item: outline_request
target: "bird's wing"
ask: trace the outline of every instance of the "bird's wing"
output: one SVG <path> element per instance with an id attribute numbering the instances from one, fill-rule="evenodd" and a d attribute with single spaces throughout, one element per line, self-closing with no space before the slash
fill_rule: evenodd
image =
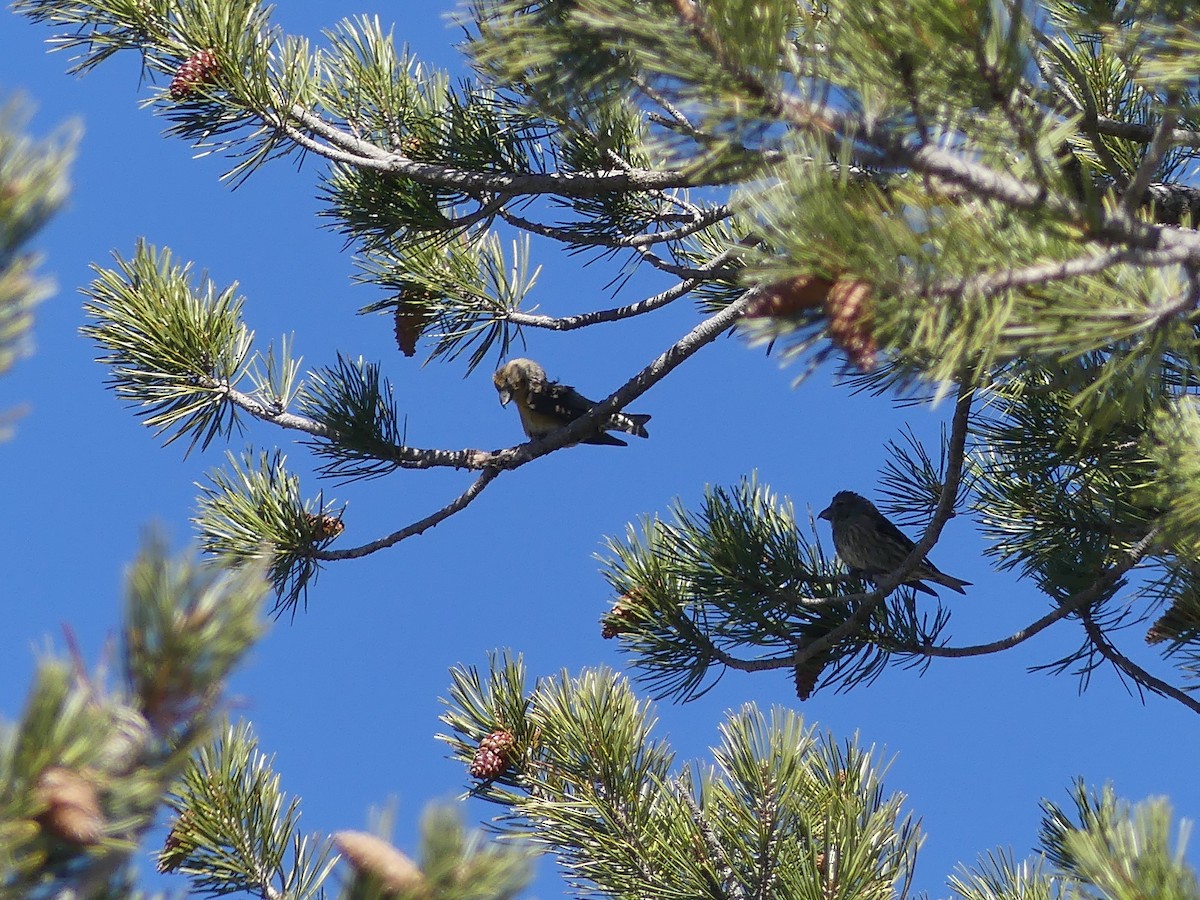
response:
<path id="1" fill-rule="evenodd" d="M 574 420 L 587 413 L 595 404 L 568 385 L 552 382 L 547 384 L 543 390 L 529 392 L 528 402 L 531 409 L 542 415 L 555 417 L 562 420 L 564 424 Z"/>
<path id="2" fill-rule="evenodd" d="M 876 511 L 877 515 L 876 522 L 877 528 L 887 536 L 893 540 L 900 546 L 904 548 L 906 553 L 910 552 L 916 544 L 893 523 L 882 514 Z"/>

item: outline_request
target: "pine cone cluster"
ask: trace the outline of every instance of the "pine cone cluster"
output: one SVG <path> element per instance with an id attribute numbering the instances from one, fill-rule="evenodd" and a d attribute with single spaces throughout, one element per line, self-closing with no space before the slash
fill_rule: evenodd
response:
<path id="1" fill-rule="evenodd" d="M 51 767 L 43 772 L 37 781 L 36 792 L 39 800 L 47 808 L 37 819 L 44 829 L 63 841 L 84 846 L 96 844 L 102 836 L 105 823 L 94 783 L 75 770 L 63 767 Z"/>
<path id="2" fill-rule="evenodd" d="M 474 777 L 484 779 L 493 779 L 502 774 L 509 767 L 511 751 L 515 744 L 515 737 L 509 732 L 503 729 L 494 731 L 482 739 L 469 767 L 470 774 Z"/>
<path id="3" fill-rule="evenodd" d="M 819 307 L 823 305 L 835 282 L 817 275 L 805 274 L 786 279 L 764 286 L 755 299 L 747 308 L 744 315 L 750 318 L 762 317 L 781 318 L 795 315 L 805 310 Z"/>
<path id="4" fill-rule="evenodd" d="M 871 327 L 871 310 L 872 286 L 868 282 L 843 275 L 834 280 L 813 274 L 803 274 L 764 286 L 755 300 L 748 307 L 744 315 L 749 318 L 791 318 L 807 310 L 822 308 L 828 323 L 828 330 L 832 343 L 847 354 L 851 363 L 862 371 L 869 371 L 875 367 L 878 348 Z"/>
<path id="5" fill-rule="evenodd" d="M 169 88 L 171 97 L 176 100 L 184 99 L 200 86 L 213 81 L 220 68 L 215 52 L 208 48 L 195 53 L 181 64 L 171 82 Z"/>

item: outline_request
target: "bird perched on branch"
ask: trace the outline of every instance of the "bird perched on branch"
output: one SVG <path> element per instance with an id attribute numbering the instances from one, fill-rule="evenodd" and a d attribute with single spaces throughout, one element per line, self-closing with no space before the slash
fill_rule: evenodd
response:
<path id="1" fill-rule="evenodd" d="M 852 491 L 839 491 L 828 506 L 818 516 L 831 522 L 834 545 L 838 555 L 851 571 L 865 576 L 873 581 L 897 570 L 916 545 L 905 535 L 867 499 Z M 970 583 L 942 572 L 927 558 L 923 558 L 903 584 L 933 596 L 938 594 L 922 582 L 931 581 L 963 594 Z"/>
<path id="2" fill-rule="evenodd" d="M 520 358 L 511 360 L 495 372 L 493 379 L 502 406 L 506 406 L 510 400 L 515 401 L 525 434 L 532 439 L 539 439 L 569 424 L 587 413 L 597 404 L 583 396 L 572 387 L 548 379 L 543 368 L 532 360 Z M 605 432 L 616 429 L 642 438 L 649 437 L 644 425 L 651 416 L 618 412 L 599 423 L 595 434 L 582 438 L 581 442 L 590 444 L 627 446 L 626 442 Z"/>

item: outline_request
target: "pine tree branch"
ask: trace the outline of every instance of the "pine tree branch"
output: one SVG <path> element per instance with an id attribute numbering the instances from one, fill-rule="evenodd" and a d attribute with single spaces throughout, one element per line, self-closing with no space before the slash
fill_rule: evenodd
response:
<path id="1" fill-rule="evenodd" d="M 1119 579 L 1142 560 L 1159 534 L 1159 530 L 1155 526 L 1129 550 L 1121 561 L 1098 577 L 1093 583 L 1057 605 L 1055 609 L 1027 626 L 1004 638 L 984 644 L 956 647 L 938 646 L 903 648 L 905 652 L 931 657 L 956 658 L 985 655 L 1007 650 L 1020 644 L 1044 630 L 1051 625 L 1092 604 Z"/>
<path id="2" fill-rule="evenodd" d="M 575 420 L 568 426 L 539 440 L 496 451 L 473 449 L 454 450 L 426 449 L 395 445 L 388 456 L 380 461 L 408 469 L 423 469 L 439 467 L 478 470 L 512 470 L 549 453 L 575 443 L 595 429 L 599 423 L 643 394 L 702 347 L 733 326 L 756 294 L 752 288 L 724 309 L 703 321 L 587 414 Z M 230 403 L 254 417 L 288 429 L 298 430 L 324 440 L 336 441 L 336 435 L 321 422 L 277 409 L 225 383 L 210 379 L 204 388 L 220 391 Z M 663 305 L 671 299 L 659 294 L 640 303 Z M 422 530 L 443 519 L 439 518 L 432 523 L 424 524 Z M 425 518 L 409 528 L 427 523 Z M 404 537 L 411 536 L 408 529 L 404 529 Z M 681 284 L 676 289 L 686 293 Z"/>
<path id="3" fill-rule="evenodd" d="M 408 538 L 421 534 L 468 506 L 501 472 L 496 468 L 485 468 L 466 490 L 444 507 L 414 523 L 375 541 L 353 548 L 338 550 L 314 551 L 313 557 L 325 561 L 330 561 L 360 558 L 394 545 Z"/>
<path id="4" fill-rule="evenodd" d="M 675 795 L 687 809 L 693 824 L 699 833 L 719 875 L 724 896 L 734 900 L 746 900 L 746 894 L 743 887 L 738 881 L 735 871 L 728 858 L 728 854 L 719 837 L 705 818 L 691 791 L 681 778 L 677 777 L 672 782 Z"/>
<path id="5" fill-rule="evenodd" d="M 970 196 L 994 200 L 1020 210 L 1047 213 L 1066 222 L 1087 222 L 1089 218 L 1075 201 L 1048 193 L 1046 189 L 998 171 L 933 145 L 911 146 L 900 136 L 878 122 L 867 122 L 850 113 L 780 94 L 778 99 L 785 119 L 799 128 L 852 136 L 877 165 L 907 168 L 958 188 Z M 1088 229 L 1090 235 L 1101 240 L 1149 250 L 1177 250 L 1187 262 L 1200 263 L 1200 236 L 1191 231 L 1147 223 L 1116 213 L 1099 213 Z"/>
<path id="6" fill-rule="evenodd" d="M 253 417 L 285 429 L 301 431 L 316 437 L 328 438 L 332 436 L 330 430 L 323 424 L 307 417 L 287 412 L 236 389 L 231 384 L 211 378 L 203 378 L 199 380 L 202 387 L 222 394 L 230 403 Z"/>
<path id="7" fill-rule="evenodd" d="M 1088 612 L 1084 610 L 1079 614 L 1091 644 L 1121 672 L 1129 676 L 1137 684 L 1165 697 L 1176 700 L 1194 712 L 1200 713 L 1200 702 L 1185 692 L 1154 676 L 1116 649 Z"/>
<path id="8" fill-rule="evenodd" d="M 576 231 L 545 225 L 525 218 L 503 209 L 500 214 L 507 223 L 528 232 L 577 247 L 591 246 L 633 249 L 646 261 L 655 268 L 681 278 L 699 278 L 705 270 L 689 268 L 669 263 L 648 250 L 647 242 L 636 242 L 613 238 L 597 234 L 582 234 Z M 693 233 L 702 229 L 706 225 L 692 228 L 688 233 Z M 635 237 L 648 237 L 644 233 Z"/>
<path id="9" fill-rule="evenodd" d="M 1159 267 L 1179 264 L 1191 258 L 1193 251 L 1189 248 L 1177 247 L 1160 250 L 1147 250 L 1139 248 L 1113 247 L 1097 253 L 1091 253 L 1063 261 L 1052 261 L 1015 269 L 947 279 L 927 287 L 912 286 L 909 291 L 926 296 L 986 296 L 1017 288 L 1054 282 L 1098 273 L 1114 266 L 1126 264 L 1147 267 Z"/>
<path id="10" fill-rule="evenodd" d="M 1099 133 L 1137 142 L 1148 143 L 1153 141 L 1158 130 L 1156 126 L 1138 123 L 1121 121 L 1105 117 L 1097 116 L 1094 122 L 1088 123 L 1094 126 Z M 1172 127 L 1167 135 L 1170 144 L 1174 146 L 1200 147 L 1200 130 L 1195 130 Z"/>
<path id="11" fill-rule="evenodd" d="M 372 143 L 345 132 L 303 107 L 296 105 L 291 108 L 291 116 L 301 127 L 290 124 L 282 126 L 288 137 L 307 150 L 332 161 L 410 179 L 419 183 L 470 193 L 490 192 L 512 196 L 549 194 L 565 197 L 589 197 L 607 193 L 661 190 L 717 184 L 715 177 L 706 179 L 682 172 L 639 169 L 599 171 L 595 172 L 498 174 L 465 170 L 457 167 L 415 161 L 400 153 L 385 150 Z M 325 141 L 313 139 L 304 129 Z"/>
<path id="12" fill-rule="evenodd" d="M 644 232 L 633 235 L 619 237 L 600 234 L 582 233 L 576 230 L 546 225 L 525 218 L 505 209 L 500 210 L 500 215 L 510 224 L 529 232 L 575 246 L 591 246 L 615 248 L 643 248 L 654 244 L 678 240 L 689 236 L 731 216 L 734 212 L 728 205 L 722 204 L 710 207 L 688 217 L 688 221 L 672 229 L 654 232 Z"/>
<path id="13" fill-rule="evenodd" d="M 1179 119 L 1178 96 L 1172 92 L 1166 98 L 1162 117 L 1148 146 L 1147 151 L 1130 182 L 1126 187 L 1120 202 L 1120 212 L 1132 219 L 1158 168 L 1171 143 L 1171 133 Z"/>
<path id="14" fill-rule="evenodd" d="M 542 328 L 558 331 L 568 331 L 604 322 L 612 322 L 639 315 L 665 306 L 704 284 L 709 279 L 707 275 L 686 279 L 658 294 L 624 306 L 564 317 L 554 317 L 529 313 L 513 312 L 507 316 L 508 320 L 518 325 Z M 714 262 L 709 272 L 728 259 L 728 254 L 722 254 Z"/>

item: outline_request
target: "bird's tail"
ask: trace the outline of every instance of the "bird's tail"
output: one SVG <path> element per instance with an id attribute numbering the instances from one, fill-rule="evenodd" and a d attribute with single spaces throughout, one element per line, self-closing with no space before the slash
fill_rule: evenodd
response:
<path id="1" fill-rule="evenodd" d="M 941 585 L 951 589 L 961 594 L 965 594 L 964 587 L 973 585 L 966 581 L 946 574 L 939 571 L 934 575 L 929 575 L 923 574 L 922 577 L 935 582 Z"/>
<path id="2" fill-rule="evenodd" d="M 652 416 L 643 414 L 635 414 L 617 413 L 611 419 L 608 428 L 625 432 L 638 437 L 645 438 L 649 437 L 645 424 Z"/>

